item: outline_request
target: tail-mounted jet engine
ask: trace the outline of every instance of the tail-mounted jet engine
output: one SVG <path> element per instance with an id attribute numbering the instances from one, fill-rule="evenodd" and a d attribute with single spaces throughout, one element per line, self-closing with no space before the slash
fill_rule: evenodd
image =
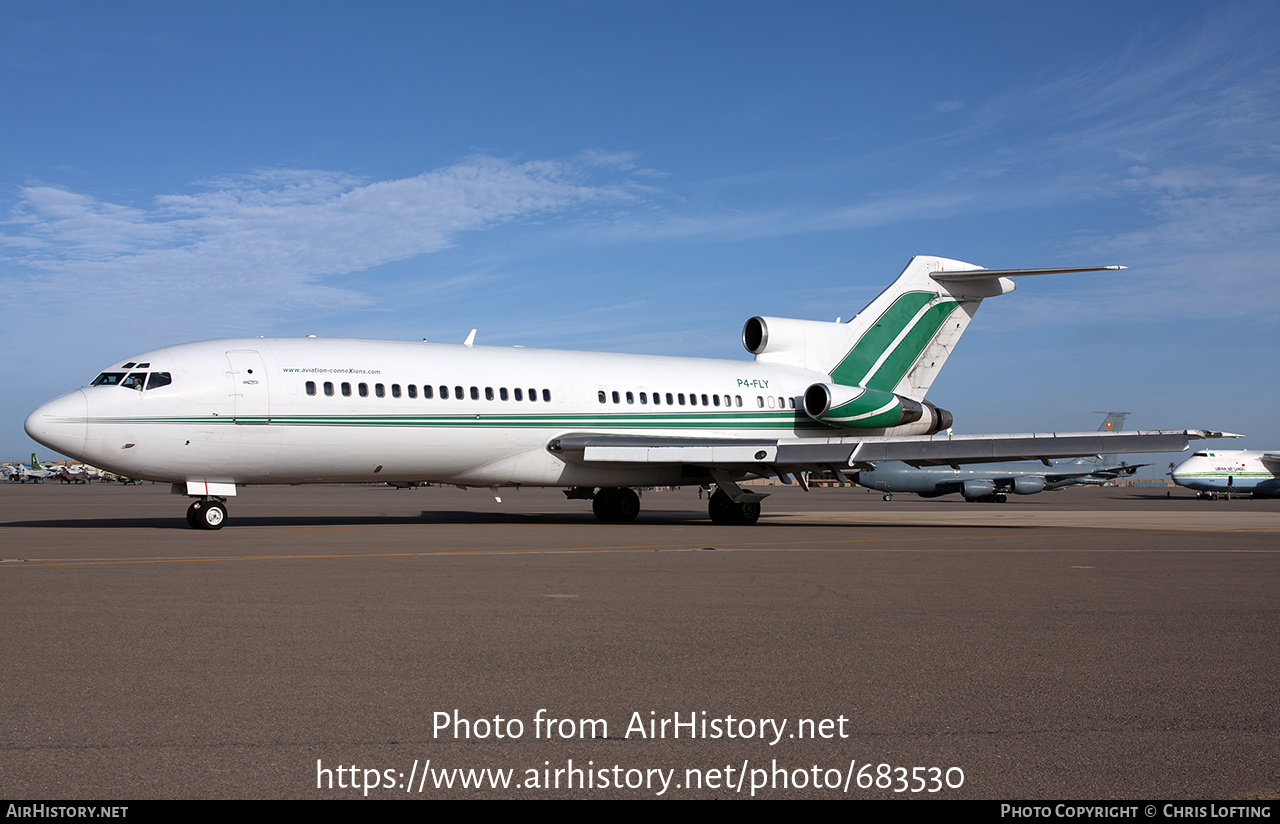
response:
<path id="1" fill-rule="evenodd" d="M 803 397 L 803 409 L 812 419 L 831 426 L 859 429 L 874 429 L 910 426 L 910 431 L 900 434 L 931 434 L 951 428 L 954 419 L 950 413 L 926 401 L 918 401 L 880 390 L 816 382 L 808 388 Z"/>

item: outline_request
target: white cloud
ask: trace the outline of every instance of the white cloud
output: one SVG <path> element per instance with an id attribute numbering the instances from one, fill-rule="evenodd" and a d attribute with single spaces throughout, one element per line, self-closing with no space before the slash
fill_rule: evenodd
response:
<path id="1" fill-rule="evenodd" d="M 348 305 L 365 301 L 360 294 L 330 285 L 325 279 L 448 248 L 459 234 L 520 220 L 562 217 L 589 206 L 632 202 L 645 187 L 632 186 L 627 179 L 597 181 L 593 176 L 630 168 L 629 156 L 596 152 L 566 161 L 515 162 L 491 157 L 473 157 L 448 167 L 400 180 L 364 181 L 343 173 L 326 171 L 272 170 L 206 180 L 198 193 L 158 195 L 149 209 L 120 205 L 54 186 L 29 185 L 6 221 L 0 252 L 6 271 L 0 289 L 10 304 L 56 302 L 64 314 L 76 301 L 109 310 L 142 304 L 153 310 L 182 307 L 184 298 L 201 294 L 207 307 L 218 306 L 217 295 L 235 295 L 237 305 Z"/>

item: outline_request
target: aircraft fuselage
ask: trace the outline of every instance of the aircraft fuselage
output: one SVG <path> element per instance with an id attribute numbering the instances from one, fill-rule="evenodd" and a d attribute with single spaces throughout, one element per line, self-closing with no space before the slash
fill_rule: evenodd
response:
<path id="1" fill-rule="evenodd" d="M 240 484 L 363 481 L 430 481 L 468 485 L 629 486 L 693 482 L 681 467 L 588 467 L 567 462 L 546 449 L 552 439 L 577 433 L 745 438 L 828 436 L 839 432 L 811 419 L 797 405 L 806 388 L 827 377 L 807 369 L 742 361 L 365 340 L 252 338 L 186 344 L 147 352 L 107 368 L 96 382 L 41 406 L 26 422 L 34 439 L 69 456 L 120 474 L 163 482 L 203 481 Z M 889 430 L 867 430 L 865 434 L 913 434 L 927 430 L 926 421 Z"/>

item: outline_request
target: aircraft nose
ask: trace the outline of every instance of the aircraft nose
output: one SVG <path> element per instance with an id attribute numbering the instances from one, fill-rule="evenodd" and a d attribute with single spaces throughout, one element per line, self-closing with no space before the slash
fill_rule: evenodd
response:
<path id="1" fill-rule="evenodd" d="M 85 446 L 87 425 L 87 398 L 82 390 L 74 390 L 39 407 L 26 418 L 24 429 L 30 437 L 42 445 L 73 458 L 81 458 Z"/>

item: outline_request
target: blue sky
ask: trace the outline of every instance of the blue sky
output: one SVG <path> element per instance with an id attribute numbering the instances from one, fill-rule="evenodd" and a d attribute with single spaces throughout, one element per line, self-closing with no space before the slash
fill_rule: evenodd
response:
<path id="1" fill-rule="evenodd" d="M 955 414 L 958 433 L 1094 429 L 1098 410 L 1125 409 L 1136 428 L 1212 427 L 1250 434 L 1240 447 L 1280 449 L 1277 262 L 1280 258 L 1280 7 L 1273 3 L 677 3 L 653 2 L 373 3 L 11 3 L 0 32 L 0 339 L 0 458 L 44 454 L 22 432 L 22 419 L 41 402 L 85 383 L 112 361 L 165 344 L 230 336 L 307 335 L 460 341 L 476 326 L 479 343 L 741 358 L 740 325 L 753 314 L 846 320 L 891 280 L 913 254 L 938 254 L 993 268 L 1127 264 L 1126 273 L 1023 279 L 1016 294 L 986 303 L 929 396 Z"/>

